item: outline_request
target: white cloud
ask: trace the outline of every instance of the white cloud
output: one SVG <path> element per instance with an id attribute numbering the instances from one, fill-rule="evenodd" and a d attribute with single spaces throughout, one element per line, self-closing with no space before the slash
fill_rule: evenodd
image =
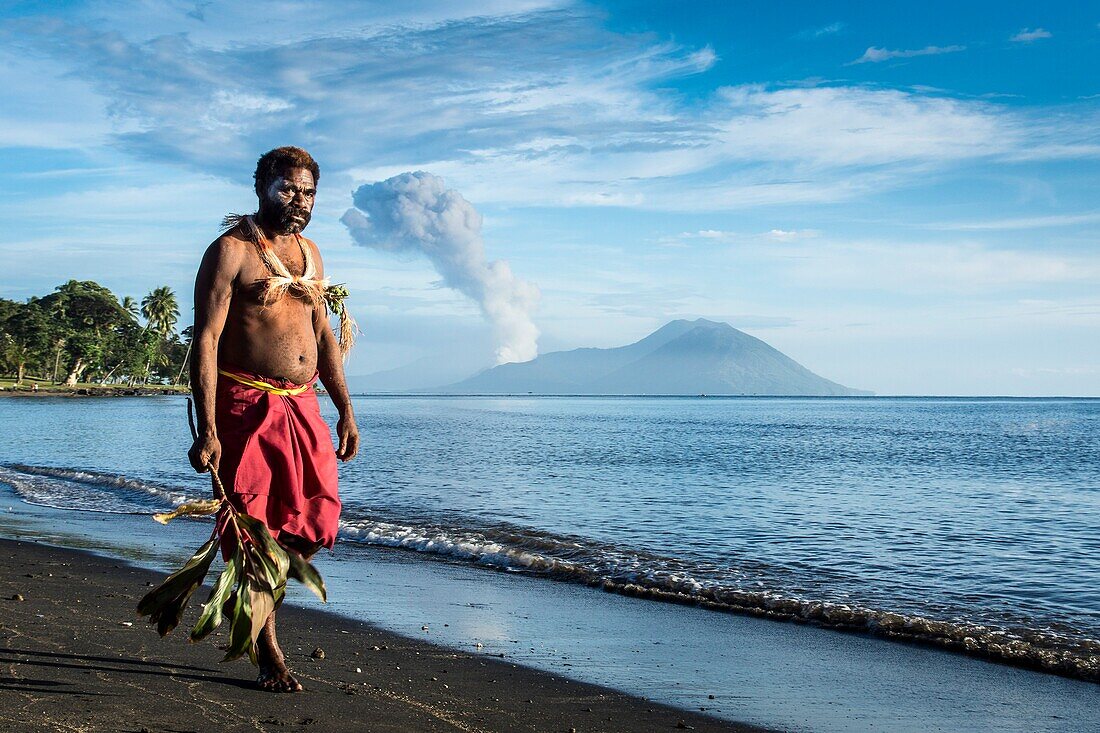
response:
<path id="1" fill-rule="evenodd" d="M 852 65 L 866 63 L 877 63 L 898 58 L 909 58 L 922 56 L 946 54 L 964 51 L 967 46 L 960 45 L 942 46 L 944 47 L 930 45 L 921 49 L 899 50 L 893 50 L 876 47 L 869 47 L 860 58 L 849 63 Z"/>
<path id="2" fill-rule="evenodd" d="M 1009 39 L 1013 42 L 1020 42 L 1029 43 L 1037 40 L 1051 38 L 1052 34 L 1048 31 L 1042 28 L 1038 28 L 1032 29 L 1024 28 Z"/>
<path id="3" fill-rule="evenodd" d="M 670 99 L 648 87 L 709 69 L 717 60 L 710 47 L 689 48 L 643 36 L 620 35 L 604 30 L 598 20 L 581 12 L 551 11 L 542 13 L 473 18 L 428 25 L 330 29 L 329 35 L 292 34 L 297 40 L 286 44 L 210 47 L 191 35 L 169 35 L 134 41 L 114 32 L 52 20 L 24 21 L 5 38 L 18 47 L 39 56 L 44 52 L 111 101 L 110 113 L 120 145 L 133 154 L 160 161 L 176 161 L 239 178 L 261 149 L 290 141 L 310 147 L 330 166 L 386 165 L 401 168 L 438 158 L 460 161 L 485 157 L 500 149 L 533 160 L 594 150 L 651 150 L 692 144 L 702 130 L 676 115 Z M 550 145 L 541 149 L 532 143 L 541 140 Z"/>
<path id="4" fill-rule="evenodd" d="M 1009 218 L 996 220 L 961 222 L 934 223 L 925 225 L 927 229 L 950 231 L 1004 231 L 1045 228 L 1063 227 L 1100 222 L 1100 212 L 1088 212 L 1090 213 Z"/>
<path id="5" fill-rule="evenodd" d="M 1029 288 L 1043 285 L 1082 284 L 1100 280 L 1100 258 L 1092 255 L 1078 255 L 991 247 L 980 242 L 930 243 L 863 241 L 844 242 L 819 240 L 808 246 L 802 246 L 788 251 L 795 275 L 804 281 L 832 289 L 918 294 L 922 296 L 937 293 L 971 294 Z"/>
<path id="6" fill-rule="evenodd" d="M 660 244 L 673 247 L 688 247 L 692 241 L 700 241 L 708 243 L 717 243 L 721 244 L 730 243 L 745 236 L 739 232 L 711 229 L 702 229 L 702 230 L 682 232 L 676 235 L 665 237 L 659 240 Z"/>
<path id="7" fill-rule="evenodd" d="M 25 202 L 15 199 L 0 201 L 0 216 L 31 221 L 50 221 L 52 230 L 87 229 L 89 224 L 110 225 L 127 224 L 152 228 L 195 227 L 209 234 L 208 243 L 219 233 L 220 217 L 232 210 L 255 205 L 255 195 L 248 190 L 232 185 L 220 178 L 168 171 L 158 171 L 162 176 L 144 175 L 138 180 L 129 180 L 125 173 L 111 177 L 98 177 L 90 188 L 70 191 L 36 199 L 34 207 L 28 210 Z"/>
<path id="8" fill-rule="evenodd" d="M 820 27 L 803 30 L 796 34 L 794 38 L 803 40 L 814 39 L 837 34 L 843 30 L 847 24 L 843 22 L 838 21 Z"/>
<path id="9" fill-rule="evenodd" d="M 102 31 L 100 22 L 24 21 L 8 41 L 65 72 L 104 102 L 97 121 L 100 136 L 140 159 L 180 164 L 247 184 L 258 152 L 280 144 L 302 144 L 319 158 L 326 179 L 358 183 L 385 179 L 406 170 L 429 169 L 479 203 L 628 207 L 688 211 L 844 201 L 897 186 L 967 161 L 1066 158 L 1100 155 L 1093 118 L 1081 112 L 1056 116 L 981 100 L 955 99 L 933 90 L 896 90 L 854 85 L 721 87 L 688 103 L 667 88 L 678 79 L 707 72 L 719 61 L 711 47 L 690 47 L 646 34 L 616 34 L 587 9 L 532 3 L 517 10 L 498 4 L 474 18 L 471 3 L 456 5 L 450 15 L 416 2 L 402 15 L 371 3 L 361 19 L 321 4 L 276 6 L 272 22 L 302 25 L 289 43 L 240 45 L 227 42 L 231 9 L 209 6 L 195 19 L 173 4 L 151 4 L 163 18 L 176 18 L 188 32 L 156 36 L 102 2 L 92 7 L 119 27 Z M 29 117 L 17 128 L 44 141 Z M 884 54 L 922 54 L 928 51 L 879 51 Z M 928 47 L 943 53 L 958 47 Z"/>
<path id="10" fill-rule="evenodd" d="M 820 231 L 812 229 L 794 230 L 772 229 L 765 234 L 766 238 L 776 241 L 785 242 L 789 242 L 802 239 L 813 238 L 820 236 Z"/>
<path id="11" fill-rule="evenodd" d="M 990 104 L 914 94 L 896 90 L 880 90 L 858 87 L 819 87 L 770 90 L 756 85 L 720 89 L 721 104 L 714 112 L 726 118 L 714 123 L 721 131 L 722 149 L 728 156 L 745 160 L 782 161 L 826 168 L 860 165 L 875 166 L 904 163 L 925 163 L 971 159 L 1016 149 L 1026 133 L 1019 121 Z"/>
<path id="12" fill-rule="evenodd" d="M 4 88 L 4 104 L 0 106 L 0 147 L 79 148 L 102 145 L 114 127 L 107 118 L 108 101 L 80 81 L 73 78 L 66 64 L 45 59 L 31 57 L 0 45 L 0 88 Z"/>
<path id="13" fill-rule="evenodd" d="M 705 229 L 694 231 L 686 231 L 674 236 L 662 239 L 659 243 L 669 246 L 686 246 L 692 241 L 700 242 L 726 244 L 740 242 L 744 243 L 766 241 L 786 243 L 821 237 L 821 231 L 814 229 L 782 229 L 776 228 L 761 233 L 753 232 L 749 233 L 714 229 Z"/>
<path id="14" fill-rule="evenodd" d="M 119 3 L 114 0 L 87 0 L 65 14 L 82 22 L 101 24 L 114 30 L 128 40 L 144 42 L 160 36 L 166 28 L 185 34 L 199 44 L 218 50 L 239 46 L 242 41 L 242 29 L 258 30 L 270 38 L 310 40 L 338 35 L 406 26 L 430 26 L 482 18 L 516 16 L 566 7 L 572 4 L 572 0 L 409 0 L 397 3 L 386 0 L 356 0 L 352 2 L 335 2 L 331 0 L 301 0 L 265 3 L 262 16 L 258 16 L 254 5 L 246 2 L 181 2 L 177 0 L 143 0 L 139 3 Z"/>
<path id="15" fill-rule="evenodd" d="M 460 160 L 415 159 L 409 167 L 429 168 L 457 183 L 474 201 L 487 202 L 634 206 L 671 210 L 714 210 L 784 203 L 821 203 L 847 200 L 904 183 L 917 174 L 926 179 L 930 171 L 968 161 L 1063 152 L 1034 142 L 1042 129 L 1040 140 L 1052 140 L 1058 123 L 1038 122 L 994 103 L 863 87 L 829 86 L 775 89 L 760 85 L 720 88 L 686 125 L 691 137 L 678 130 L 675 137 L 652 136 L 647 146 L 615 145 L 588 137 L 589 131 L 576 128 L 572 138 L 538 138 L 534 143 L 483 148 Z M 358 179 L 375 180 L 392 174 L 392 167 L 354 170 Z M 606 134 L 612 140 L 623 132 L 611 129 Z M 1093 134 L 1082 128 L 1079 135 Z"/>
<path id="16" fill-rule="evenodd" d="M 641 204 L 645 198 L 640 194 L 613 193 L 600 191 L 564 195 L 561 201 L 565 205 L 588 206 L 636 206 Z"/>

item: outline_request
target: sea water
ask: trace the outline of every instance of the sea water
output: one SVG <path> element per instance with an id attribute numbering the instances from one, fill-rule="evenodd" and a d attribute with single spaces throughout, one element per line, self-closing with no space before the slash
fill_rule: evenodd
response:
<path id="1" fill-rule="evenodd" d="M 408 549 L 407 557 L 594 585 L 658 601 L 696 602 L 710 608 L 865 631 L 1077 676 L 1093 675 L 1100 647 L 1100 400 L 968 399 L 849 399 L 554 397 L 356 397 L 355 402 L 363 443 L 360 458 L 341 466 L 342 539 L 349 544 Z M 59 508 L 136 514 L 162 510 L 206 490 L 184 458 L 190 442 L 181 398 L 141 399 L 32 399 L 0 401 L 5 439 L 0 445 L 0 479 L 27 502 Z"/>

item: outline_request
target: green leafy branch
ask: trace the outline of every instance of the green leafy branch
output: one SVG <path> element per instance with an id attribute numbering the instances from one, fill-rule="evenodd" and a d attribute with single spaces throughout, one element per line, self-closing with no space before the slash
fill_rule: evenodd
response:
<path id="1" fill-rule="evenodd" d="M 213 588 L 201 614 L 190 634 L 191 642 L 201 641 L 229 618 L 229 641 L 224 661 L 236 659 L 246 654 L 256 663 L 255 643 L 268 618 L 283 599 L 288 578 L 295 578 L 324 601 L 328 599 L 323 579 L 311 563 L 293 551 L 288 551 L 278 544 L 262 521 L 237 510 L 228 500 L 217 472 L 210 467 L 216 498 L 182 505 L 172 512 L 155 515 L 153 519 L 165 524 L 177 516 L 213 514 L 225 510 L 227 532 L 232 525 L 237 542 Z M 220 546 L 219 526 L 217 522 L 210 537 L 184 565 L 142 598 L 137 607 L 138 615 L 149 617 L 161 636 L 165 636 L 179 625 L 190 598 L 206 577 Z M 187 411 L 194 430 L 190 399 Z"/>
<path id="2" fill-rule="evenodd" d="M 356 334 L 360 332 L 358 325 L 348 310 L 344 301 L 350 294 L 346 286 L 341 283 L 327 286 L 324 292 L 324 300 L 329 312 L 339 317 L 338 340 L 342 356 L 346 360 L 355 341 Z"/>
<path id="3" fill-rule="evenodd" d="M 345 307 L 344 301 L 350 294 L 346 286 L 342 283 L 330 285 L 324 290 L 324 298 L 330 312 L 339 316 L 343 314 Z"/>

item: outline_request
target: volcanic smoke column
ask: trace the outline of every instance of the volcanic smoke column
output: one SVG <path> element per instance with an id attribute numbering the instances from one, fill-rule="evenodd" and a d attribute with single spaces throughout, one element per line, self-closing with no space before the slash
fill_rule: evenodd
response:
<path id="1" fill-rule="evenodd" d="M 457 191 L 445 189 L 443 180 L 427 172 L 406 172 L 381 182 L 361 186 L 353 194 L 354 207 L 347 210 L 341 219 L 357 244 L 384 251 L 418 253 L 428 257 L 445 284 L 475 300 L 492 327 L 497 344 L 496 363 L 529 361 L 537 356 L 538 330 L 530 318 L 540 294 L 536 285 L 517 278 L 504 260 L 486 261 L 481 234 L 482 217 Z"/>

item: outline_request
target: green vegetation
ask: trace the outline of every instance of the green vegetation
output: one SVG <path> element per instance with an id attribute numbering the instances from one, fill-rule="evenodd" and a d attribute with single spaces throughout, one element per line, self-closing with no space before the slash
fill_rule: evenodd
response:
<path id="1" fill-rule="evenodd" d="M 138 303 L 130 296 L 120 299 L 107 288 L 95 282 L 70 280 L 46 295 L 33 297 L 22 303 L 0 297 L 0 371 L 9 376 L 15 386 L 26 387 L 33 383 L 44 389 L 49 385 L 63 385 L 68 388 L 96 385 L 164 385 L 185 383 L 187 378 L 187 361 L 190 348 L 190 327 L 180 334 L 175 331 L 180 316 L 175 294 L 168 286 L 154 289 Z"/>
<path id="2" fill-rule="evenodd" d="M 227 615 L 229 620 L 229 638 L 224 661 L 236 659 L 247 653 L 253 663 L 257 662 L 255 644 L 266 621 L 283 600 L 288 578 L 295 578 L 326 602 L 327 594 L 323 579 L 308 560 L 278 544 L 262 521 L 237 510 L 225 497 L 224 488 L 216 472 L 212 471 L 215 493 L 219 498 L 182 505 L 171 512 L 155 515 L 154 519 L 164 525 L 177 516 L 224 513 L 225 530 L 219 534 L 220 522 L 216 523 L 207 542 L 178 570 L 142 598 L 137 607 L 138 614 L 149 617 L 161 636 L 168 634 L 181 622 L 188 601 L 207 575 L 222 540 L 229 549 L 225 567 L 218 578 L 190 635 L 191 641 L 200 641 L 220 626 Z"/>
<path id="3" fill-rule="evenodd" d="M 324 581 L 312 564 L 293 551 L 285 549 L 276 542 L 262 521 L 235 510 L 229 501 L 223 499 L 202 501 L 180 507 L 175 512 L 154 517 L 163 523 L 178 515 L 209 515 L 224 509 L 229 536 L 235 539 L 224 569 L 218 578 L 190 635 L 191 641 L 199 641 L 216 629 L 229 616 L 229 639 L 224 662 L 246 655 L 256 664 L 255 644 L 267 619 L 283 600 L 288 578 L 296 579 L 325 601 L 327 597 Z M 202 584 L 219 549 L 219 534 L 217 524 L 206 543 L 178 570 L 142 598 L 137 607 L 138 614 L 149 617 L 162 637 L 171 632 L 181 621 L 187 604 L 195 590 Z"/>

